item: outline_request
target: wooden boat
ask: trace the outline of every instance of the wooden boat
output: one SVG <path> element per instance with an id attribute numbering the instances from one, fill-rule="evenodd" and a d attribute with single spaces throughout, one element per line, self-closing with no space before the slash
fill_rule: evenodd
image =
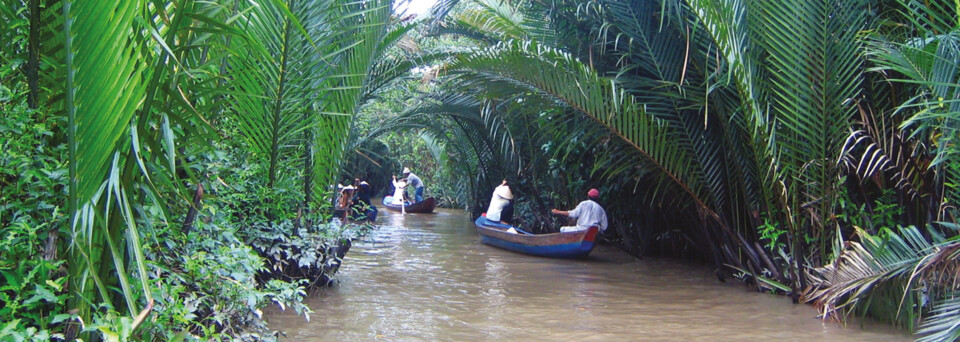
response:
<path id="1" fill-rule="evenodd" d="M 479 234 L 483 243 L 515 252 L 538 256 L 560 258 L 584 258 L 592 251 L 598 231 L 598 227 L 592 227 L 586 230 L 572 233 L 530 234 L 524 232 L 514 233 L 507 232 L 509 228 L 517 228 L 489 220 L 484 216 L 480 216 L 475 222 Z"/>
<path id="2" fill-rule="evenodd" d="M 429 213 L 433 212 L 436 206 L 436 199 L 433 197 L 427 197 L 422 201 L 414 203 L 406 202 L 405 208 L 401 208 L 401 205 L 392 203 L 394 198 L 391 196 L 385 196 L 382 204 L 388 209 L 396 211 L 404 210 L 405 212 L 412 213 Z"/>

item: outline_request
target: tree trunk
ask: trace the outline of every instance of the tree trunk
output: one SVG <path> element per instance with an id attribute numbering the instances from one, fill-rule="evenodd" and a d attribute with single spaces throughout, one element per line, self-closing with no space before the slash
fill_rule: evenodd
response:
<path id="1" fill-rule="evenodd" d="M 30 0 L 29 5 L 29 26 L 28 49 L 28 59 L 26 69 L 29 90 L 27 99 L 29 108 L 33 109 L 37 109 L 39 105 L 39 63 L 41 14 L 40 0 Z"/>
<path id="2" fill-rule="evenodd" d="M 188 211 L 187 215 L 184 221 L 182 232 L 185 234 L 189 232 L 192 228 L 198 214 L 198 209 L 201 205 L 201 201 L 204 190 L 204 187 L 198 183 L 197 185 L 197 189 L 194 196 L 192 205 Z"/>

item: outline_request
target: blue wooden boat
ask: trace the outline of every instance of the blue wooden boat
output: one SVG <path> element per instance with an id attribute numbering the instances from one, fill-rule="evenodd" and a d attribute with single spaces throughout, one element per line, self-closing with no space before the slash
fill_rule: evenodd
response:
<path id="1" fill-rule="evenodd" d="M 504 249 L 520 253 L 538 256 L 560 258 L 585 258 L 593 249 L 598 231 L 596 226 L 583 231 L 568 233 L 530 234 L 519 230 L 517 234 L 506 232 L 511 228 L 517 229 L 511 226 L 488 220 L 484 214 L 474 221 L 483 243 Z"/>
<path id="2" fill-rule="evenodd" d="M 412 203 L 406 201 L 403 209 L 401 205 L 392 203 L 394 198 L 391 196 L 386 196 L 383 200 L 383 205 L 388 209 L 396 211 L 404 211 L 408 213 L 429 213 L 433 212 L 436 206 L 436 199 L 433 197 L 426 197 L 423 201 Z"/>

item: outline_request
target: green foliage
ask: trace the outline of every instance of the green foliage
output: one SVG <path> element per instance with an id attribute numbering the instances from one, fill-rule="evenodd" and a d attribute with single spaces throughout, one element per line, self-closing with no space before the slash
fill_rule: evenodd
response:
<path id="1" fill-rule="evenodd" d="M 886 108 L 876 115 L 877 121 L 886 120 L 900 124 L 897 128 L 903 131 L 908 145 L 923 146 L 930 150 L 910 158 L 928 165 L 926 170 L 946 185 L 942 195 L 935 195 L 944 205 L 928 209 L 940 217 L 951 217 L 956 220 L 954 207 L 960 200 L 960 193 L 954 183 L 958 176 L 956 166 L 960 153 L 956 140 L 960 137 L 958 117 L 960 113 L 960 67 L 960 26 L 956 22 L 960 9 L 943 2 L 926 3 L 913 0 L 899 0 L 894 7 L 900 15 L 885 20 L 883 24 L 902 29 L 868 37 L 868 53 L 874 65 L 871 70 L 879 71 L 885 80 L 890 81 L 901 94 L 893 99 L 892 108 Z M 902 169 L 906 166 L 895 150 L 876 153 L 879 157 L 870 158 L 878 165 L 884 156 Z M 923 180 L 905 176 L 911 174 L 901 171 L 897 176 L 907 178 L 897 182 L 916 185 Z M 930 191 L 922 187 L 913 186 L 921 191 Z"/>
<path id="2" fill-rule="evenodd" d="M 275 282 L 279 280 L 286 282 L 294 282 L 298 279 L 303 280 L 303 285 L 309 288 L 325 286 L 331 282 L 334 274 L 338 269 L 344 256 L 351 244 L 351 240 L 358 237 L 370 228 L 367 226 L 341 225 L 337 223 L 321 224 L 315 233 L 301 229 L 292 235 L 287 232 L 293 231 L 293 222 L 287 221 L 266 225 L 257 225 L 245 230 L 245 238 L 248 244 L 266 260 L 266 266 L 261 271 L 260 281 Z M 301 314 L 301 309 L 297 307 L 297 312 Z"/>
<path id="3" fill-rule="evenodd" d="M 895 227 L 901 222 L 900 218 L 904 210 L 896 201 L 894 189 L 884 189 L 882 193 L 874 198 L 874 203 L 870 204 L 864 203 L 858 205 L 850 197 L 847 191 L 840 197 L 838 202 L 839 212 L 837 218 L 844 227 L 855 227 L 860 228 L 872 233 L 879 232 L 881 229 Z"/>
<path id="4" fill-rule="evenodd" d="M 57 121 L 53 118 L 46 118 L 38 112 L 28 110 L 22 105 L 6 112 L 0 119 L 0 147 L 4 152 L 0 157 L 0 226 L 6 227 L 16 224 L 29 228 L 34 233 L 44 233 L 43 227 L 58 227 L 65 223 L 66 217 L 60 213 L 65 203 L 63 198 L 66 180 L 66 166 L 64 160 L 65 146 L 49 143 L 53 138 L 52 127 Z M 24 234 L 25 240 L 23 244 L 10 244 L 11 250 L 3 249 L 13 255 L 27 255 L 40 252 L 42 241 L 34 240 L 26 241 L 29 236 Z"/>
<path id="5" fill-rule="evenodd" d="M 147 241 L 156 241 L 145 246 L 145 253 L 150 261 L 150 282 L 154 288 L 155 308 L 144 329 L 136 334 L 143 338 L 150 337 L 161 340 L 167 340 L 183 336 L 204 340 L 226 338 L 239 335 L 243 332 L 264 332 L 269 330 L 261 319 L 263 307 L 276 304 L 283 308 L 290 307 L 307 316 L 311 312 L 301 301 L 306 295 L 303 281 L 295 279 L 284 281 L 263 281 L 259 275 L 267 264 L 254 248 L 245 244 L 238 229 L 225 221 L 232 218 L 227 209 L 223 212 L 211 215 L 212 223 L 201 221 L 187 234 L 161 227 L 147 232 Z"/>
<path id="6" fill-rule="evenodd" d="M 785 235 L 787 231 L 783 229 L 781 225 L 771 222 L 769 218 L 763 218 L 763 224 L 757 228 L 760 234 L 760 239 L 766 241 L 764 247 L 771 251 L 777 251 L 787 246 L 785 242 L 781 241 L 781 237 Z"/>
<path id="7" fill-rule="evenodd" d="M 52 325 L 63 320 L 66 312 L 64 287 L 66 280 L 61 271 L 64 260 L 44 260 L 45 244 L 49 235 L 65 225 L 67 217 L 60 212 L 64 205 L 66 174 L 64 159 L 65 149 L 63 145 L 52 145 L 53 136 L 52 129 L 57 121 L 38 112 L 27 109 L 22 93 L 10 99 L 0 101 L 0 150 L 4 151 L 0 156 L 0 275 L 2 279 L 0 290 L 0 322 L 6 322 L 0 333 L 0 340 L 47 340 L 51 335 Z"/>
<path id="8" fill-rule="evenodd" d="M 14 336 L 29 336 L 35 334 L 49 334 L 52 325 L 63 319 L 65 310 L 64 304 L 66 297 L 64 289 L 65 277 L 59 276 L 54 273 L 64 263 L 60 262 L 52 262 L 35 257 L 20 259 L 16 265 L 0 265 L 0 273 L 6 285 L 0 287 L 0 300 L 5 304 L 0 310 L 0 317 L 5 322 L 11 322 L 10 326 L 4 328 L 5 332 L 0 332 L 0 340 Z"/>
<path id="9" fill-rule="evenodd" d="M 247 242 L 245 232 L 258 224 L 278 222 L 289 236 L 296 233 L 289 225 L 326 221 L 326 204 L 314 205 L 315 212 L 302 215 L 304 193 L 311 188 L 296 177 L 307 173 L 336 174 L 343 139 L 317 140 L 299 134 L 311 129 L 340 138 L 348 134 L 349 116 L 337 128 L 300 115 L 319 112 L 335 98 L 316 95 L 315 89 L 347 91 L 357 96 L 345 103 L 356 104 L 362 92 L 352 85 L 325 81 L 345 77 L 365 81 L 381 42 L 399 40 L 405 30 L 386 30 L 392 8 L 388 1 L 313 1 L 201 2 L 188 0 L 151 2 L 44 1 L 34 14 L 24 1 L 5 2 L 0 8 L 0 111 L 0 200 L 0 269 L 5 282 L 0 290 L 3 339 L 60 337 L 83 321 L 86 338 L 118 340 L 221 339 L 240 336 L 243 329 L 265 331 L 258 312 L 272 302 L 306 314 L 310 310 L 300 304 L 307 284 L 297 277 L 274 281 L 263 277 L 265 261 Z M 270 137 L 242 140 L 242 132 L 261 134 L 262 121 L 242 126 L 237 117 L 224 114 L 227 108 L 253 109 L 290 119 L 267 127 Z M 300 255 L 324 260 L 323 267 L 343 258 L 315 237 L 305 240 L 292 239 L 298 247 L 314 246 Z M 315 159 L 330 163 L 317 170 L 296 162 L 303 150 L 310 150 Z M 310 36 L 280 48 L 280 62 L 268 50 L 292 34 Z M 349 231 L 328 232 L 325 226 L 309 234 L 328 234 L 323 241 L 348 241 Z M 27 90 L 41 98 L 40 109 L 27 109 Z M 291 161 L 260 164 L 250 155 Z M 236 77 L 237 65 L 255 73 L 249 77 Z M 40 31 L 39 43 L 28 38 L 29 26 Z M 39 61 L 39 77 L 26 66 Z M 267 149 L 253 150 L 256 142 L 268 142 Z M 242 64 L 237 56 L 246 54 L 253 64 Z M 208 196 L 191 199 L 204 186 Z M 61 315 L 69 309 L 79 310 L 76 316 Z M 27 48 L 38 48 L 40 55 L 28 54 Z M 306 147 L 277 151 L 299 143 Z M 324 274 L 329 277 L 336 269 L 327 267 Z M 66 242 L 55 240 L 61 230 Z M 282 33 L 271 32 L 281 22 Z M 282 167 L 285 176 L 273 179 Z M 315 184 L 319 190 L 331 184 Z"/>
<path id="10" fill-rule="evenodd" d="M 943 317 L 944 310 L 949 311 L 958 285 L 955 278 L 947 275 L 955 275 L 960 263 L 960 246 L 955 239 L 949 240 L 930 230 L 925 234 L 915 227 L 907 227 L 896 230 L 882 228 L 876 236 L 858 228 L 857 234 L 861 242 L 844 242 L 836 261 L 822 267 L 810 269 L 808 274 L 811 286 L 803 294 L 805 301 L 816 303 L 826 315 L 843 317 L 851 313 L 869 314 L 878 319 L 912 330 L 917 322 L 936 306 L 940 314 L 932 316 L 934 322 L 924 323 L 924 334 L 944 336 L 954 333 L 952 326 L 957 326 L 959 316 Z"/>

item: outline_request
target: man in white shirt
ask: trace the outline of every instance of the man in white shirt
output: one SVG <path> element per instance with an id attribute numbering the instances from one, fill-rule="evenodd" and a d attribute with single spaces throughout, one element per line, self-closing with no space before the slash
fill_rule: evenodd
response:
<path id="1" fill-rule="evenodd" d="M 599 191 L 596 189 L 590 189 L 588 192 L 588 199 L 580 202 L 575 209 L 568 211 L 563 211 L 556 209 L 551 209 L 551 213 L 570 217 L 577 218 L 577 225 L 573 226 L 561 227 L 560 231 L 561 233 L 582 231 L 594 226 L 598 227 L 599 232 L 603 232 L 607 227 L 608 223 L 605 211 L 596 201 L 599 197 Z"/>

